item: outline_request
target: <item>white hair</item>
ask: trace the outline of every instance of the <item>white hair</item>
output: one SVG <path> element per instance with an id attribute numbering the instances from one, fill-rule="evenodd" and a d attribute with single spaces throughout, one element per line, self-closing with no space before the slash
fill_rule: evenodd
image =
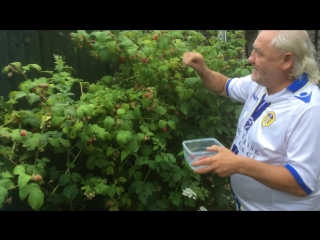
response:
<path id="1" fill-rule="evenodd" d="M 293 53 L 294 57 L 293 63 L 293 67 L 292 71 L 290 75 L 291 78 L 296 79 L 300 77 L 303 73 L 307 73 L 309 81 L 317 85 L 320 79 L 320 75 L 317 62 L 315 56 L 316 58 L 316 51 L 314 46 L 306 30 L 280 30 L 276 36 L 271 42 L 271 47 L 273 47 L 280 50 L 289 52 Z"/>

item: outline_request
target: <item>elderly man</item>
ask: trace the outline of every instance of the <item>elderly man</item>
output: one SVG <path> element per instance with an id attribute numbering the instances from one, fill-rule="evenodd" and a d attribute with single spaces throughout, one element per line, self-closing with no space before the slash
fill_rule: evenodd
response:
<path id="1" fill-rule="evenodd" d="M 269 31 L 265 30 L 259 33 L 253 45 L 253 51 L 248 60 L 253 66 L 253 72 L 249 76 L 231 79 L 207 68 L 203 56 L 198 53 L 188 52 L 183 55 L 183 62 L 185 66 L 191 67 L 198 73 L 204 84 L 209 90 L 238 102 L 244 103 L 243 109 L 239 119 L 236 136 L 230 150 L 224 147 L 214 146 L 207 149 L 218 153 L 213 156 L 194 163 L 195 166 L 210 165 L 194 171 L 200 174 L 211 172 L 222 177 L 230 176 L 231 186 L 235 196 L 238 210 L 320 210 L 320 92 L 317 85 L 320 76 L 315 59 L 315 49 L 306 31 L 290 30 Z"/>

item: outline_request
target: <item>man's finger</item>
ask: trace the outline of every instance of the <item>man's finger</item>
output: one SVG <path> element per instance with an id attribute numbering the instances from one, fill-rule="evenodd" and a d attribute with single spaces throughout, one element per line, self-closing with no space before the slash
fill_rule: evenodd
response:
<path id="1" fill-rule="evenodd" d="M 222 147 L 217 145 L 213 145 L 209 147 L 207 147 L 207 150 L 216 152 L 220 152 L 219 151 L 221 148 Z"/>

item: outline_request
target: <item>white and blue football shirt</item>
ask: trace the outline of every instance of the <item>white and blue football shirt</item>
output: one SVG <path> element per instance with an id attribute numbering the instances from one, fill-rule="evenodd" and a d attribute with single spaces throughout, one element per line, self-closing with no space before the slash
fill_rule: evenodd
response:
<path id="1" fill-rule="evenodd" d="M 241 174 L 235 174 L 230 177 L 232 189 L 235 195 L 238 207 L 242 210 L 320 210 L 320 91 L 318 86 L 309 82 L 306 74 L 304 74 L 285 89 L 273 95 L 268 95 L 266 88 L 251 80 L 251 75 L 245 77 L 229 79 L 226 86 L 227 95 L 234 101 L 244 103 L 243 109 L 239 119 L 236 136 L 231 148 L 234 153 L 273 165 L 280 165 L 287 168 L 302 188 L 308 195 L 304 197 L 300 197 L 284 192 L 272 189 L 249 177 Z"/>

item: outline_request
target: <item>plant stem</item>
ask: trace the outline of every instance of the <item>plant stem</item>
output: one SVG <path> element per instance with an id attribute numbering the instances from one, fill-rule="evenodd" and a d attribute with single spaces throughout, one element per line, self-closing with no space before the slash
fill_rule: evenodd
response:
<path id="1" fill-rule="evenodd" d="M 9 121 L 1 126 L 0 127 L 4 127 L 5 126 L 14 120 L 14 116 L 13 118 L 9 120 Z"/>
<path id="2" fill-rule="evenodd" d="M 82 151 L 83 150 L 80 150 L 76 157 L 74 159 L 72 163 L 74 163 Z M 57 189 L 59 186 L 58 184 L 54 189 L 52 193 L 50 194 L 54 194 L 54 193 Z M 64 174 L 67 174 L 69 172 L 70 168 L 68 166 L 68 168 Z"/>
<path id="3" fill-rule="evenodd" d="M 52 201 L 56 207 L 59 211 L 63 211 L 61 209 L 56 202 L 49 194 L 44 188 L 39 185 L 42 190 Z"/>
<path id="4" fill-rule="evenodd" d="M 82 96 L 84 94 L 83 91 L 82 83 L 80 82 L 79 81 L 81 93 Z"/>
<path id="5" fill-rule="evenodd" d="M 148 176 L 151 171 L 150 167 L 149 169 L 144 180 L 144 184 Z"/>

